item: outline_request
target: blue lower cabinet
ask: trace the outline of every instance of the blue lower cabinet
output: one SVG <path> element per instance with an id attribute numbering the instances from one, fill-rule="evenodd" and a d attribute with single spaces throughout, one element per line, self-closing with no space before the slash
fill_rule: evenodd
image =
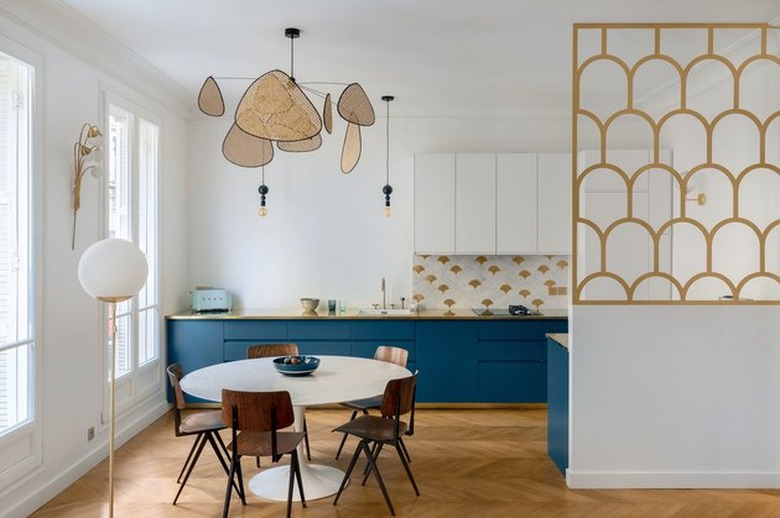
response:
<path id="1" fill-rule="evenodd" d="M 300 354 L 305 355 L 326 355 L 351 356 L 351 342 L 347 341 L 311 341 L 299 340 L 294 342 L 297 343 Z"/>
<path id="2" fill-rule="evenodd" d="M 351 341 L 351 321 L 336 321 L 326 320 L 322 321 L 314 320 L 295 320 L 288 323 L 288 337 L 290 341 L 296 343 L 307 340 L 319 341 L 328 340 L 334 340 Z"/>
<path id="3" fill-rule="evenodd" d="M 288 322 L 285 320 L 228 320 L 224 322 L 224 340 L 239 340 L 250 341 L 261 340 L 267 343 L 280 342 L 286 341 L 288 334 Z"/>
<path id="4" fill-rule="evenodd" d="M 548 339 L 548 454 L 564 476 L 569 463 L 569 350 L 552 339 Z"/>
<path id="5" fill-rule="evenodd" d="M 486 320 L 366 319 L 216 319 L 211 320 L 189 319 L 171 319 L 166 321 L 169 363 L 179 362 L 186 373 L 213 364 L 246 358 L 246 348 L 254 344 L 289 342 L 297 344 L 301 353 L 311 355 L 338 355 L 372 358 L 379 345 L 390 345 L 409 350 L 407 368 L 413 372 L 419 368 L 417 399 L 421 402 L 440 403 L 528 403 L 545 402 L 548 396 L 547 377 L 547 346 L 544 333 L 567 332 L 567 320 Z"/>
<path id="6" fill-rule="evenodd" d="M 543 403 L 547 401 L 546 372 L 547 366 L 545 362 L 533 361 L 479 361 L 479 401 L 486 403 Z"/>
<path id="7" fill-rule="evenodd" d="M 473 321 L 419 321 L 416 327 L 416 349 L 415 366 L 419 371 L 417 398 L 418 402 L 452 403 L 463 402 L 476 402 L 478 398 L 477 345 L 477 323 Z"/>
<path id="8" fill-rule="evenodd" d="M 168 351 L 168 364 L 179 363 L 185 374 L 204 367 L 223 362 L 223 320 L 200 320 L 196 321 L 178 320 L 168 320 L 166 324 Z M 172 389 L 167 382 L 168 401 L 173 401 Z M 204 401 L 186 395 L 187 402 L 197 402 Z"/>

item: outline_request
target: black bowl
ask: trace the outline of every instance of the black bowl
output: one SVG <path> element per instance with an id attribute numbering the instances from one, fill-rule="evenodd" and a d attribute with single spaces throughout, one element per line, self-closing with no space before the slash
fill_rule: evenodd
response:
<path id="1" fill-rule="evenodd" d="M 276 358 L 273 361 L 274 367 L 282 374 L 290 376 L 302 376 L 309 375 L 317 369 L 320 363 L 320 359 L 312 356 L 285 356 Z"/>

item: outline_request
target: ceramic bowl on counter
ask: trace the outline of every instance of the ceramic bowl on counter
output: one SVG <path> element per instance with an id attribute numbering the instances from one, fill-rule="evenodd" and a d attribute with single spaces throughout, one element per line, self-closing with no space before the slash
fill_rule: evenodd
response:
<path id="1" fill-rule="evenodd" d="M 319 305 L 320 300 L 317 298 L 300 298 L 300 301 L 302 309 L 307 312 L 312 312 L 316 310 Z"/>

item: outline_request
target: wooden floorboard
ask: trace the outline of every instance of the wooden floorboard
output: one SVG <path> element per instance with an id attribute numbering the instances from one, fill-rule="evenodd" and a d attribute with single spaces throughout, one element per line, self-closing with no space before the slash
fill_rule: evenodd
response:
<path id="1" fill-rule="evenodd" d="M 378 463 L 399 517 L 473 517 L 696 518 L 747 518 L 780 517 L 780 490 L 568 490 L 561 475 L 546 455 L 546 411 L 542 409 L 468 409 L 444 410 L 424 409 L 417 412 L 416 433 L 407 442 L 413 461 L 411 465 L 422 496 L 416 497 L 393 450 L 384 452 Z M 175 507 L 170 503 L 178 488 L 175 479 L 193 439 L 174 437 L 172 413 L 164 416 L 116 452 L 115 515 L 119 517 L 220 517 L 227 478 L 210 451 L 206 450 Z M 107 516 L 107 462 L 103 462 L 32 515 L 36 518 L 74 518 Z M 310 502 L 307 509 L 295 503 L 292 516 L 305 518 L 390 516 L 374 479 L 365 486 L 353 482 L 345 491 L 336 507 L 332 497 Z M 345 469 L 356 443 L 352 438 L 339 461 L 333 460 L 340 436 L 329 432 L 349 416 L 347 411 L 327 409 L 306 412 L 314 462 Z M 236 496 L 232 499 L 230 515 L 255 518 L 284 516 L 285 504 L 266 501 L 248 493 L 248 506 L 242 506 Z M 253 458 L 242 462 L 247 481 L 256 471 Z"/>

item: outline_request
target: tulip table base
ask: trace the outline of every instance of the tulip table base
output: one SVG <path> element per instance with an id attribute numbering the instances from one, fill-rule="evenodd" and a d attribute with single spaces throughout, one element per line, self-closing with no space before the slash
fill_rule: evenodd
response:
<path id="1" fill-rule="evenodd" d="M 345 472 L 333 467 L 308 463 L 302 441 L 297 448 L 304 491 L 304 496 L 307 501 L 328 497 L 336 494 L 344 476 Z M 264 470 L 252 477 L 249 483 L 249 489 L 255 496 L 270 500 L 287 502 L 289 484 L 290 464 Z M 295 420 L 294 429 L 302 432 L 305 407 L 294 406 Z M 293 491 L 293 501 L 301 501 L 296 480 Z"/>

